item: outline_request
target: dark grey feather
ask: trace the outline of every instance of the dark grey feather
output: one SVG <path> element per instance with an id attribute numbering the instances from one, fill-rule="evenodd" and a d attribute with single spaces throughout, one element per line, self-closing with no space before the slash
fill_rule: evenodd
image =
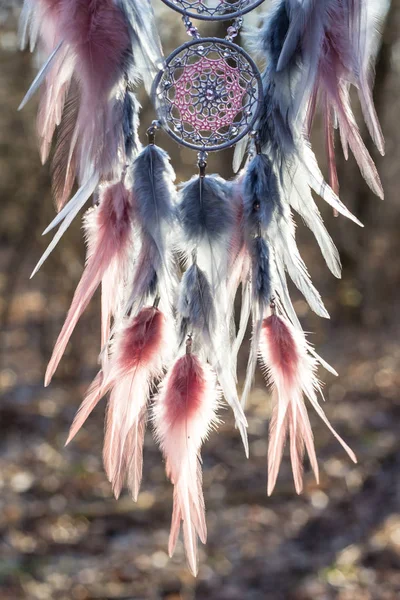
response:
<path id="1" fill-rule="evenodd" d="M 246 172 L 243 184 L 243 196 L 245 227 L 248 234 L 256 235 L 259 226 L 263 231 L 268 227 L 275 213 L 282 212 L 282 207 L 277 178 L 274 172 L 270 159 L 264 154 L 257 154 L 250 163 Z"/>
<path id="2" fill-rule="evenodd" d="M 290 115 L 292 103 L 288 101 L 278 85 L 271 79 L 268 70 L 263 76 L 263 103 L 258 128 L 260 142 L 263 152 L 268 152 L 272 159 L 277 161 L 278 164 L 282 164 L 295 150 L 295 144 L 292 129 L 290 123 Z"/>
<path id="3" fill-rule="evenodd" d="M 141 146 L 138 134 L 140 105 L 134 94 L 131 91 L 127 90 L 124 97 L 123 103 L 122 122 L 126 157 L 129 162 L 133 157 L 137 155 L 141 148 Z"/>
<path id="4" fill-rule="evenodd" d="M 217 176 L 207 176 L 203 178 L 197 176 L 181 187 L 180 192 L 179 215 L 185 236 L 194 244 L 199 244 L 202 240 L 217 241 L 228 232 L 234 223 L 233 208 L 229 202 L 228 188 L 226 182 Z"/>
<path id="5" fill-rule="evenodd" d="M 180 293 L 178 301 L 178 313 L 180 320 L 180 327 L 181 341 L 183 341 L 188 333 L 194 330 L 202 335 L 203 340 L 207 342 L 211 339 L 210 333 L 215 328 L 216 316 L 214 304 L 210 285 L 206 276 L 195 262 L 185 273 L 182 279 Z"/>
<path id="6" fill-rule="evenodd" d="M 276 71 L 278 63 L 282 50 L 289 28 L 290 23 L 289 16 L 286 4 L 286 0 L 281 0 L 276 9 L 266 21 L 260 31 L 260 36 L 259 45 L 269 57 L 270 63 L 270 67 Z"/>
<path id="7" fill-rule="evenodd" d="M 261 315 L 263 313 L 263 309 L 270 303 L 272 290 L 271 283 L 270 260 L 270 255 L 268 245 L 262 237 L 257 237 L 252 239 L 250 245 L 252 265 L 252 277 L 253 301 L 258 303 Z"/>
<path id="8" fill-rule="evenodd" d="M 278 72 L 277 67 L 289 28 L 290 23 L 286 0 L 282 0 L 278 5 L 275 11 L 265 21 L 263 26 L 260 30 L 255 46 L 259 54 L 268 60 L 268 64 L 262 75 L 263 85 L 263 104 L 258 127 L 261 146 L 275 160 L 279 160 L 280 163 L 295 150 L 293 134 L 291 127 L 293 99 L 296 88 L 296 73 L 301 56 L 299 52 L 294 53 L 284 72 Z"/>

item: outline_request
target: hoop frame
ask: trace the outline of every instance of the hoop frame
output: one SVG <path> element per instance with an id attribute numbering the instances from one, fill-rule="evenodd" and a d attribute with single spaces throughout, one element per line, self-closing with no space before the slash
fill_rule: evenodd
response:
<path id="1" fill-rule="evenodd" d="M 252 58 L 241 47 L 234 43 L 224 39 L 212 37 L 207 37 L 189 41 L 174 50 L 165 60 L 165 68 L 159 71 L 154 81 L 152 93 L 154 103 L 160 124 L 166 133 L 179 144 L 194 150 L 202 152 L 213 152 L 223 150 L 232 147 L 253 130 L 260 113 L 262 107 L 263 97 L 263 89 L 261 76 L 256 64 Z M 256 108 L 253 113 L 251 118 L 246 127 L 235 137 L 217 146 L 196 144 L 184 140 L 171 129 L 160 101 L 163 92 L 158 90 L 167 67 L 175 58 L 179 54 L 189 48 L 196 45 L 200 46 L 203 44 L 217 44 L 229 48 L 243 57 L 250 67 L 257 82 Z"/>
<path id="2" fill-rule="evenodd" d="M 249 0 L 249 4 L 248 6 L 225 15 L 213 15 L 199 14 L 198 12 L 192 11 L 179 6 L 172 0 L 162 0 L 162 2 L 174 10 L 178 12 L 184 16 L 194 19 L 205 21 L 221 21 L 232 20 L 236 18 L 244 15 L 261 5 L 265 0 Z"/>

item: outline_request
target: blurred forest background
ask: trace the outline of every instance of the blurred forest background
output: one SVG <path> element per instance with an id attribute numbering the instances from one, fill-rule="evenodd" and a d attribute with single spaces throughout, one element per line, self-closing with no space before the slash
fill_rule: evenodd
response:
<path id="1" fill-rule="evenodd" d="M 353 159 L 345 163 L 338 148 L 342 199 L 366 226 L 364 230 L 322 208 L 330 231 L 342 254 L 343 280 L 335 280 L 326 269 L 312 237 L 300 223 L 298 233 L 304 258 L 332 316 L 329 322 L 311 316 L 304 302 L 296 296 L 296 308 L 319 351 L 341 374 L 337 380 L 325 373 L 327 416 L 358 455 L 359 465 L 353 465 L 323 424 L 312 414 L 321 472 L 319 488 L 307 471 L 304 494 L 298 498 L 294 492 L 289 460 L 285 458 L 274 496 L 266 497 L 267 435 L 270 402 L 261 378 L 257 380 L 249 411 L 250 460 L 246 460 L 228 410 L 222 414 L 225 422 L 204 447 L 204 486 L 209 534 L 208 546 L 200 548 L 201 564 L 197 580 L 188 573 L 181 544 L 172 560 L 166 556 L 173 487 L 166 481 L 161 456 L 150 435 L 146 435 L 144 481 L 137 505 L 126 494 L 115 502 L 101 464 L 104 401 L 69 448 L 63 448 L 71 420 L 96 369 L 99 340 L 98 295 L 77 328 L 51 387 L 43 389 L 43 373 L 83 267 L 84 247 L 78 218 L 34 280 L 28 278 L 48 241 L 40 234 L 53 215 L 48 166 L 40 165 L 35 132 L 35 100 L 21 114 L 16 110 L 37 68 L 30 53 L 17 51 L 17 24 L 19 1 L 0 0 L 0 318 L 1 322 L 0 407 L 0 596 L 1 600 L 142 600 L 312 600 L 394 600 L 400 597 L 400 234 L 400 145 L 400 0 L 393 0 L 378 61 L 375 98 L 386 139 L 387 155 L 381 159 L 368 142 L 382 177 L 386 195 L 385 203 L 373 197 L 361 178 Z M 166 53 L 186 38 L 178 16 L 155 0 Z M 180 180 L 190 177 L 195 169 L 196 154 L 181 149 L 160 133 L 158 142 L 170 152 Z M 211 158 L 211 168 L 230 178 L 231 157 L 228 151 Z M 149 124 L 154 114 L 144 98 L 143 128 Z M 317 129 L 315 141 L 323 165 L 323 143 Z M 201 27 L 201 31 L 218 33 L 218 27 Z M 240 364 L 245 365 L 246 347 Z"/>

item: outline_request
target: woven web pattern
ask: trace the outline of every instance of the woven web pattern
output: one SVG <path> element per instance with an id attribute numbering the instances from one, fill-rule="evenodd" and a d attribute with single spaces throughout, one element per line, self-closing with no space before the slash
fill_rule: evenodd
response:
<path id="1" fill-rule="evenodd" d="M 201 149 L 215 150 L 232 145 L 250 129 L 253 117 L 258 107 L 259 89 L 258 74 L 243 51 L 220 41 L 208 41 L 202 40 L 178 51 L 172 59 L 167 59 L 167 65 L 158 87 L 158 99 L 163 123 L 169 128 L 182 143 Z"/>
<path id="2" fill-rule="evenodd" d="M 249 12 L 251 10 L 261 2 L 258 0 L 167 0 L 166 3 L 182 13 L 188 14 L 189 16 L 207 18 L 213 19 L 221 17 L 228 17 L 233 14 Z"/>

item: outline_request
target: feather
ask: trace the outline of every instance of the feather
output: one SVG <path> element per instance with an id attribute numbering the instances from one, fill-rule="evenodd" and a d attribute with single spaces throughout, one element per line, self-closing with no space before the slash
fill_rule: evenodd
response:
<path id="1" fill-rule="evenodd" d="M 273 229 L 268 232 L 268 237 L 276 252 L 284 264 L 292 281 L 303 295 L 312 310 L 322 318 L 329 318 L 329 314 L 326 309 L 319 293 L 313 285 L 306 266 L 299 252 L 295 239 L 295 232 L 293 220 L 290 212 L 275 221 Z"/>
<path id="2" fill-rule="evenodd" d="M 101 0 L 39 0 L 34 4 L 27 0 L 21 23 L 21 35 L 24 42 L 30 30 L 32 38 L 39 37 L 50 57 L 35 80 L 23 104 L 27 101 L 40 84 L 44 84 L 38 115 L 38 129 L 41 140 L 41 153 L 43 162 L 48 157 L 55 128 L 62 123 L 62 129 L 53 159 L 54 188 L 57 207 L 63 208 L 76 176 L 83 189 L 93 174 L 98 180 L 119 178 L 126 163 L 139 149 L 137 134 L 137 119 L 138 105 L 131 92 L 126 89 L 128 77 L 130 84 L 149 74 L 139 72 L 145 68 L 142 57 L 145 45 L 149 46 L 148 34 L 151 26 L 149 19 L 153 13 L 148 2 L 146 8 L 136 6 L 136 0 L 130 0 L 131 7 L 127 9 L 125 1 Z M 74 106 L 64 118 L 71 87 L 74 88 Z M 143 26 L 142 36 L 138 31 Z M 153 33 L 152 40 L 158 37 Z"/>
<path id="3" fill-rule="evenodd" d="M 50 55 L 44 64 L 39 71 L 32 83 L 30 87 L 25 95 L 18 108 L 19 111 L 23 109 L 39 88 L 43 82 L 49 71 L 52 68 L 54 59 L 61 48 L 64 41 L 60 41 Z"/>
<path id="4" fill-rule="evenodd" d="M 156 246 L 149 236 L 143 236 L 140 251 L 134 265 L 134 271 L 132 274 L 132 282 L 129 297 L 126 308 L 127 314 L 134 308 L 134 312 L 138 312 L 145 305 L 146 301 L 156 296 L 160 281 L 160 276 L 162 269 L 160 255 Z"/>
<path id="5" fill-rule="evenodd" d="M 226 182 L 217 176 L 208 176 L 202 177 L 194 176 L 191 180 L 182 186 L 180 190 L 179 216 L 186 238 L 195 245 L 199 245 L 204 239 L 210 240 L 210 243 L 220 241 L 233 224 L 233 214 L 229 209 Z"/>
<path id="6" fill-rule="evenodd" d="M 123 124 L 122 122 L 124 138 L 125 155 L 128 162 L 139 153 L 142 149 L 138 134 L 139 122 L 139 113 L 141 106 L 132 91 L 126 90 L 123 102 Z"/>
<path id="7" fill-rule="evenodd" d="M 169 555 L 173 554 L 182 520 L 186 555 L 190 569 L 195 576 L 197 573 L 197 535 L 204 544 L 206 537 L 205 509 L 203 496 L 200 452 L 202 444 L 210 432 L 218 423 L 216 413 L 219 403 L 220 394 L 217 388 L 215 375 L 208 365 L 202 362 L 194 355 L 188 353 L 176 361 L 170 372 L 162 383 L 155 403 L 154 414 L 155 432 L 166 462 L 167 473 L 174 486 L 174 503 L 169 545 Z"/>
<path id="8" fill-rule="evenodd" d="M 129 461 L 135 452 L 141 456 L 143 439 L 139 432 L 142 426 L 143 412 L 146 408 L 150 396 L 152 380 L 162 375 L 165 358 L 169 351 L 168 345 L 172 340 L 166 334 L 166 325 L 164 315 L 156 308 L 144 308 L 123 332 L 119 340 L 114 359 L 111 363 L 108 380 L 112 382 L 112 387 L 107 412 L 103 454 L 105 469 L 113 488 L 114 494 L 118 497 L 126 477 Z M 130 490 L 134 493 L 139 489 L 141 471 L 133 477 L 134 488 Z M 135 439 L 139 442 L 139 446 L 133 447 L 131 442 Z M 140 465 L 140 459 L 136 458 L 135 463 Z M 104 387 L 111 384 L 106 380 Z"/>
<path id="9" fill-rule="evenodd" d="M 103 386 L 104 376 L 103 371 L 99 371 L 89 388 L 82 403 L 77 412 L 72 423 L 65 446 L 69 444 L 84 424 L 89 416 L 103 396 Z"/>
<path id="10" fill-rule="evenodd" d="M 341 135 L 347 140 L 358 163 L 363 176 L 371 188 L 379 197 L 383 196 L 382 186 L 374 164 L 361 138 L 351 107 L 348 89 L 352 83 L 356 86 L 368 128 L 380 152 L 384 154 L 384 142 L 382 133 L 373 103 L 370 82 L 375 43 L 367 42 L 367 38 L 377 37 L 373 31 L 376 21 L 371 14 L 370 3 L 357 0 L 346 0 L 342 2 L 335 0 L 327 0 L 317 3 L 312 0 L 300 4 L 295 0 L 289 0 L 289 26 L 278 61 L 277 70 L 281 72 L 290 66 L 287 64 L 295 58 L 301 62 L 302 77 L 297 86 L 294 98 L 294 113 L 299 123 L 303 122 L 305 108 L 308 107 L 308 120 L 312 123 L 319 94 L 324 100 L 324 111 L 336 111 Z"/>
<path id="11" fill-rule="evenodd" d="M 51 166 L 52 188 L 54 198 L 57 211 L 61 211 L 65 206 L 70 196 L 73 187 L 76 169 L 76 153 L 74 150 L 70 155 L 70 150 L 74 136 L 79 109 L 79 92 L 76 83 L 72 82 L 67 93 L 60 123 L 57 129 L 57 134 L 55 148 Z"/>
<path id="12" fill-rule="evenodd" d="M 234 413 L 236 423 L 241 435 L 246 455 L 248 457 L 247 421 L 240 404 L 234 379 L 230 353 L 227 351 L 229 346 L 229 334 L 224 316 L 217 313 L 215 298 L 213 296 L 211 286 L 204 272 L 194 263 L 185 273 L 181 282 L 179 299 L 177 304 L 181 343 L 186 335 L 193 333 L 201 345 L 202 352 L 209 361 L 215 371 L 226 401 L 231 407 Z"/>
<path id="13" fill-rule="evenodd" d="M 273 170 L 271 161 L 263 154 L 258 154 L 249 165 L 243 182 L 244 214 L 244 226 L 249 246 L 249 252 L 253 259 L 253 285 L 263 285 L 262 281 L 265 271 L 263 267 L 268 265 L 269 258 L 266 253 L 267 247 L 262 245 L 261 235 L 266 235 L 269 244 L 281 258 L 292 280 L 304 296 L 312 309 L 322 317 L 330 318 L 319 294 L 312 284 L 305 265 L 298 250 L 295 240 L 294 224 L 287 203 L 282 203 L 278 180 Z M 260 300 L 260 289 L 255 294 L 255 302 Z M 269 298 L 264 298 L 264 306 L 269 304 Z M 251 239 L 256 235 L 256 243 Z M 254 264 L 254 255 L 258 262 Z M 268 283 L 268 295 L 271 291 Z M 261 308 L 259 312 L 262 318 Z"/>
<path id="14" fill-rule="evenodd" d="M 248 250 L 251 261 L 251 273 L 250 277 L 251 283 L 252 338 L 246 372 L 246 375 L 241 398 L 241 406 L 245 407 L 250 393 L 254 378 L 257 363 L 258 351 L 263 316 L 271 301 L 272 291 L 272 287 L 270 267 L 270 251 L 268 245 L 262 237 L 258 236 L 248 241 Z"/>
<path id="15" fill-rule="evenodd" d="M 281 211 L 281 201 L 277 179 L 271 161 L 265 154 L 259 153 L 253 159 L 247 167 L 243 183 L 243 189 L 244 219 L 246 224 L 247 234 L 250 229 L 253 234 L 257 233 L 259 227 L 267 229 L 275 213 Z"/>
<path id="16" fill-rule="evenodd" d="M 106 472 L 111 483 L 115 496 L 118 497 L 126 479 L 135 501 L 139 490 L 142 470 L 142 453 L 147 407 L 151 392 L 153 380 L 160 378 L 173 350 L 173 339 L 167 320 L 159 310 L 153 307 L 146 307 L 135 318 L 123 326 L 117 334 L 112 355 L 106 371 L 98 374 L 78 412 L 72 425 L 68 442 L 74 437 L 100 399 L 109 391 L 111 392 L 107 410 L 103 457 Z"/>
<path id="17" fill-rule="evenodd" d="M 177 309 L 180 320 L 180 328 L 181 342 L 185 339 L 189 332 L 187 328 L 191 328 L 198 332 L 207 343 L 211 345 L 212 334 L 216 326 L 216 316 L 211 287 L 203 271 L 194 262 L 185 272 L 181 283 Z"/>
<path id="18" fill-rule="evenodd" d="M 360 225 L 359 221 L 352 215 L 325 181 L 319 169 L 308 139 L 305 124 L 306 108 L 309 100 L 313 105 L 313 84 L 317 75 L 319 61 L 322 51 L 311 53 L 311 49 L 322 40 L 323 30 L 320 23 L 325 14 L 327 2 L 321 2 L 314 5 L 314 0 L 308 0 L 300 5 L 297 1 L 284 0 L 266 17 L 255 46 L 260 54 L 267 55 L 269 62 L 263 74 L 264 102 L 258 127 L 260 144 L 263 152 L 268 155 L 284 188 L 302 188 L 306 185 L 318 194 L 338 212 Z M 319 241 L 323 243 L 325 255 L 329 246 L 326 239 L 321 240 L 321 227 L 317 224 Z M 299 39 L 304 32 L 304 43 L 309 53 L 305 59 Z M 363 153 L 365 165 L 364 173 L 373 167 Z M 305 36 L 307 28 L 312 22 L 314 29 L 311 35 Z M 371 171 L 376 191 L 380 185 L 375 177 L 376 173 Z M 333 253 L 326 257 L 332 266 L 335 261 Z"/>
<path id="19" fill-rule="evenodd" d="M 46 372 L 45 385 L 49 384 L 63 354 L 72 333 L 80 317 L 88 305 L 100 282 L 106 278 L 110 287 L 107 291 L 103 288 L 103 322 L 102 345 L 107 341 L 109 333 L 109 325 L 113 304 L 112 297 L 115 297 L 116 289 L 127 261 L 130 246 L 131 222 L 131 205 L 129 193 L 121 182 L 107 187 L 102 191 L 99 206 L 89 210 L 84 225 L 86 233 L 88 250 L 85 269 L 77 288 L 67 317 L 56 344 Z M 112 296 L 106 301 L 104 297 L 107 293 Z"/>
<path id="20" fill-rule="evenodd" d="M 351 213 L 325 181 L 319 167 L 314 153 L 309 142 L 304 137 L 301 144 L 297 149 L 300 160 L 288 175 L 289 178 L 306 177 L 309 186 L 335 210 L 361 227 L 363 227 L 362 223 Z"/>
<path id="21" fill-rule="evenodd" d="M 230 262 L 232 233 L 235 226 L 236 217 L 234 204 L 231 200 L 230 188 L 226 181 L 215 175 L 202 177 L 195 176 L 188 182 L 180 187 L 179 194 L 178 216 L 181 225 L 182 235 L 181 245 L 187 253 L 195 250 L 197 263 L 206 274 L 213 292 L 217 311 L 227 312 L 227 300 L 225 284 L 228 277 L 228 266 Z"/>
<path id="22" fill-rule="evenodd" d="M 130 296 L 127 305 L 127 310 L 131 309 L 133 305 L 140 309 L 145 299 L 155 293 L 162 297 L 172 306 L 174 299 L 174 290 L 176 286 L 176 266 L 172 255 L 172 251 L 176 221 L 176 190 L 174 184 L 175 174 L 170 164 L 168 155 L 162 150 L 153 144 L 149 144 L 138 156 L 134 162 L 130 173 L 132 194 L 135 210 L 135 216 L 138 226 L 142 245 L 136 264 Z"/>
<path id="23" fill-rule="evenodd" d="M 290 450 L 294 480 L 297 493 L 302 492 L 302 468 L 304 449 L 306 447 L 315 476 L 318 482 L 318 467 L 310 422 L 304 402 L 303 395 L 307 397 L 313 407 L 355 463 L 357 459 L 352 451 L 331 426 L 318 401 L 316 392 L 320 390 L 320 384 L 316 377 L 316 360 L 310 356 L 304 334 L 297 331 L 283 318 L 274 314 L 263 321 L 260 348 L 260 359 L 267 382 L 271 385 L 273 392 L 273 415 L 271 420 L 268 459 L 268 494 L 271 494 L 275 486 L 287 433 L 290 437 Z"/>
<path id="24" fill-rule="evenodd" d="M 54 221 L 63 213 L 61 218 L 58 219 L 56 223 L 62 221 L 58 230 L 53 239 L 42 256 L 31 274 L 31 278 L 35 275 L 45 261 L 51 253 L 80 210 L 94 192 L 98 184 L 98 178 L 96 175 L 92 175 L 83 186 L 79 189 L 75 195 L 54 220 L 45 231 L 45 233 L 54 227 Z"/>
<path id="25" fill-rule="evenodd" d="M 341 265 L 338 251 L 325 227 L 320 213 L 312 196 L 310 188 L 305 179 L 300 177 L 291 178 L 287 177 L 284 181 L 284 194 L 291 206 L 301 217 L 314 235 L 327 265 L 331 271 L 336 277 L 340 278 L 341 274 Z"/>
<path id="26" fill-rule="evenodd" d="M 193 331 L 200 339 L 202 350 L 215 372 L 225 398 L 232 409 L 242 438 L 246 454 L 248 454 L 248 445 L 246 429 L 247 422 L 240 404 L 236 388 L 236 376 L 233 369 L 234 361 L 230 346 L 230 319 L 226 319 L 229 302 L 227 289 L 228 269 L 232 256 L 231 242 L 237 219 L 235 212 L 238 208 L 232 200 L 232 190 L 230 185 L 217 175 L 197 176 L 181 187 L 178 213 L 182 229 L 184 246 L 193 253 L 197 267 L 193 267 L 184 283 L 181 307 L 184 311 L 183 325 L 186 331 Z M 211 322 L 206 323 L 206 319 L 211 318 Z"/>
<path id="27" fill-rule="evenodd" d="M 175 218 L 176 192 L 174 184 L 175 174 L 170 164 L 168 154 L 153 144 L 149 144 L 139 155 L 133 163 L 131 176 L 132 180 L 132 191 L 138 220 L 142 228 L 154 241 L 162 258 L 165 252 L 167 244 L 166 240 L 174 224 Z"/>
<path id="28" fill-rule="evenodd" d="M 148 94 L 151 95 L 154 78 L 163 66 L 164 62 L 160 39 L 157 30 L 154 13 L 150 0 L 115 0 L 122 11 L 128 24 L 131 42 L 131 50 L 137 64 L 135 71 L 140 73 L 140 76 L 143 80 Z"/>

